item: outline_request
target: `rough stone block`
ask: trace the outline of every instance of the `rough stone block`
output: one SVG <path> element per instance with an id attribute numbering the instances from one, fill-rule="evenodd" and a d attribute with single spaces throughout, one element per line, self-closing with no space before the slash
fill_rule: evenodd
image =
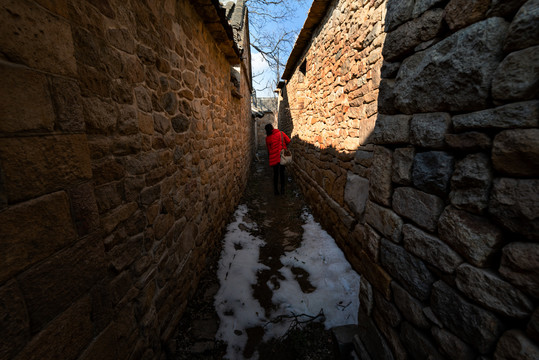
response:
<path id="1" fill-rule="evenodd" d="M 539 129 L 519 129 L 515 130 L 508 130 L 500 132 L 494 139 L 493 143 L 492 156 L 493 165 L 496 170 L 502 173 L 519 177 L 539 177 Z"/>
<path id="2" fill-rule="evenodd" d="M 511 318 L 525 318 L 529 316 L 533 310 L 533 303 L 529 298 L 517 289 L 491 272 L 486 270 L 479 269 L 467 264 L 463 264 L 457 270 L 456 284 L 459 290 L 472 299 L 491 310 Z"/>
<path id="3" fill-rule="evenodd" d="M 440 218 L 438 228 L 440 238 L 452 248 L 472 264 L 479 267 L 484 267 L 488 266 L 492 258 L 498 252 L 503 240 L 502 232 L 493 224 L 483 217 L 476 216 L 454 208 L 450 206 L 445 209 Z"/>
<path id="4" fill-rule="evenodd" d="M 503 330 L 503 324 L 495 315 L 465 300 L 454 290 L 441 280 L 434 284 L 431 299 L 431 306 L 434 313 L 453 334 L 458 334 L 459 338 L 483 353 L 491 352 Z"/>
<path id="5" fill-rule="evenodd" d="M 347 180 L 344 192 L 344 201 L 356 215 L 362 216 L 365 210 L 366 202 L 368 197 L 369 187 L 369 183 L 368 179 L 361 177 L 350 172 L 348 172 L 347 176 Z"/>
<path id="6" fill-rule="evenodd" d="M 492 172 L 489 158 L 483 153 L 469 155 L 457 163 L 451 181 L 451 191 L 449 195 L 451 204 L 460 209 L 467 210 L 474 213 L 480 214 L 485 210 L 488 204 L 489 191 L 492 183 Z"/>
<path id="7" fill-rule="evenodd" d="M 525 334 L 518 330 L 513 329 L 504 333 L 500 339 L 494 353 L 494 360 L 509 359 L 518 356 L 518 360 L 533 360 L 539 358 L 539 346 L 528 338 L 527 338 Z"/>
<path id="8" fill-rule="evenodd" d="M 370 168 L 369 185 L 368 191 L 371 199 L 387 206 L 390 206 L 392 189 L 391 177 L 392 169 L 392 150 L 377 145 L 374 150 L 373 162 Z"/>
<path id="9" fill-rule="evenodd" d="M 386 144 L 407 143 L 409 142 L 410 122 L 411 117 L 407 115 L 385 115 L 379 114 L 372 134 L 371 135 L 369 141 L 375 144 Z"/>
<path id="10" fill-rule="evenodd" d="M 443 2 L 443 0 L 415 0 L 414 8 L 412 13 L 412 17 L 417 17 L 424 13 L 426 11 Z"/>
<path id="11" fill-rule="evenodd" d="M 106 216 L 102 217 L 101 222 L 105 234 L 109 234 L 122 222 L 128 219 L 138 208 L 138 203 L 132 202 L 130 203 L 124 204 L 118 208 L 108 213 Z"/>
<path id="12" fill-rule="evenodd" d="M 483 133 L 477 132 L 465 132 L 467 133 L 455 134 L 445 134 L 445 143 L 450 147 L 456 150 L 468 153 L 471 153 L 480 151 L 484 151 L 491 148 L 492 142 L 489 136 Z"/>
<path id="13" fill-rule="evenodd" d="M 0 240 L 0 262 L 2 266 L 0 270 L 0 282 L 3 282 L 30 266 L 44 259 L 73 242 L 77 236 L 72 223 L 68 198 L 65 192 L 56 192 L 17 205 L 0 212 Z"/>
<path id="14" fill-rule="evenodd" d="M 446 6 L 444 10 L 444 18 L 450 29 L 454 31 L 465 27 L 476 22 L 484 19 L 488 10 L 489 10 L 490 0 L 451 0 Z"/>
<path id="15" fill-rule="evenodd" d="M 106 37 L 111 45 L 130 54 L 133 54 L 135 50 L 135 42 L 133 38 L 128 29 L 122 28 L 113 28 L 107 30 Z"/>
<path id="16" fill-rule="evenodd" d="M 0 41 L 0 47 L 5 57 L 28 66 L 56 74 L 75 76 L 77 72 L 73 40 L 70 24 L 64 19 L 57 17 L 37 6 L 33 6 L 31 2 L 13 0 L 3 1 L 1 10 L 3 14 L 0 26 L 0 34 L 10 34 L 10 36 L 1 36 Z"/>
<path id="17" fill-rule="evenodd" d="M 25 272 L 18 277 L 21 290 L 24 295 L 33 332 L 42 328 L 47 323 L 65 310 L 77 299 L 83 294 L 89 291 L 93 284 L 106 276 L 107 268 L 105 255 L 102 243 L 96 238 L 90 236 L 68 249 L 48 258 L 44 261 Z"/>
<path id="18" fill-rule="evenodd" d="M 539 126 L 539 101 L 533 99 L 532 101 L 518 102 L 505 105 L 494 108 L 461 115 L 455 115 L 452 119 L 455 130 L 460 131 L 471 129 L 499 129 L 497 128 L 507 129 L 531 127 L 535 127 Z"/>
<path id="19" fill-rule="evenodd" d="M 369 317 L 360 309 L 358 316 L 359 337 L 371 358 L 375 360 L 394 360 L 393 354 L 386 341 L 371 318 Z"/>
<path id="20" fill-rule="evenodd" d="M 432 151 L 415 154 L 413 166 L 412 177 L 414 186 L 426 192 L 445 197 L 445 196 L 449 189 L 450 179 L 453 171 L 454 161 L 454 157 L 445 152 L 437 151 Z"/>
<path id="21" fill-rule="evenodd" d="M 156 113 L 153 114 L 154 129 L 158 132 L 162 134 L 165 134 L 169 132 L 171 128 L 171 120 L 164 116 L 160 114 Z"/>
<path id="22" fill-rule="evenodd" d="M 396 189 L 393 195 L 393 208 L 396 213 L 412 221 L 421 227 L 433 232 L 435 231 L 437 227 L 438 219 L 444 208 L 444 201 L 437 196 L 428 194 L 410 187 L 401 187 Z"/>
<path id="23" fill-rule="evenodd" d="M 539 298 L 539 244 L 531 243 L 511 243 L 503 248 L 501 262 L 499 270 L 500 274 L 512 284 L 518 287 L 535 298 Z"/>
<path id="24" fill-rule="evenodd" d="M 507 52 L 518 50 L 533 46 L 539 44 L 539 2 L 535 0 L 526 1 L 519 10 L 513 19 L 510 26 L 508 35 L 505 43 L 504 50 Z"/>
<path id="25" fill-rule="evenodd" d="M 532 339 L 537 342 L 539 342 L 539 307 L 537 307 L 531 317 L 527 325 L 526 330 L 526 334 Z"/>
<path id="26" fill-rule="evenodd" d="M 0 132 L 5 132 L 9 133 L 32 130 L 48 131 L 52 131 L 54 127 L 54 112 L 48 87 L 47 78 L 42 74 L 25 68 L 8 66 L 4 64 L 0 64 L 0 75 L 3 83 L 0 89 L 0 107 L 2 110 L 2 120 L 0 123 Z"/>
<path id="27" fill-rule="evenodd" d="M 420 147 L 440 149 L 444 147 L 445 143 L 445 135 L 449 130 L 451 122 L 451 118 L 449 114 L 445 113 L 430 113 L 426 114 L 417 114 L 413 116 L 410 125 L 410 140 L 412 144 Z"/>
<path id="28" fill-rule="evenodd" d="M 148 91 L 145 87 L 139 86 L 134 89 L 136 99 L 137 103 L 139 109 L 147 112 L 151 112 L 152 110 L 152 106 L 151 97 Z"/>
<path id="29" fill-rule="evenodd" d="M 57 124 L 59 129 L 66 132 L 83 132 L 85 128 L 81 94 L 78 84 L 74 81 L 58 77 L 54 77 L 51 81 L 52 94 L 56 115 Z"/>
<path id="30" fill-rule="evenodd" d="M 539 46 L 536 46 L 513 52 L 506 56 L 494 73 L 492 81 L 492 95 L 494 99 L 499 100 L 514 100 L 512 101 L 534 99 L 539 93 L 539 88 L 537 85 L 539 82 Z"/>
<path id="31" fill-rule="evenodd" d="M 398 184 L 406 185 L 410 185 L 412 182 L 412 173 L 413 159 L 415 155 L 415 148 L 399 148 L 394 151 L 393 155 L 392 170 L 392 181 Z"/>
<path id="32" fill-rule="evenodd" d="M 387 30 L 390 31 L 394 29 L 403 23 L 411 19 L 414 8 L 414 0 L 388 0 L 387 5 L 386 22 L 387 26 Z"/>
<path id="33" fill-rule="evenodd" d="M 398 215 L 391 210 L 378 205 L 370 201 L 367 201 L 365 216 L 365 221 L 374 228 L 380 232 L 389 239 L 397 243 L 401 241 L 401 232 L 403 221 Z"/>
<path id="34" fill-rule="evenodd" d="M 35 336 L 32 339 L 24 349 L 17 355 L 16 359 L 30 359 L 35 360 L 49 358 L 63 359 L 76 358 L 84 348 L 86 348 L 93 338 L 93 329 L 91 315 L 91 304 L 89 296 L 84 296 L 56 318 L 43 330 Z"/>
<path id="35" fill-rule="evenodd" d="M 500 178 L 494 180 L 493 187 L 490 198 L 489 211 L 502 226 L 510 230 L 533 240 L 539 240 L 539 194 L 537 190 L 539 187 L 539 180 L 531 179 L 522 179 Z"/>
<path id="36" fill-rule="evenodd" d="M 411 225 L 407 224 L 403 226 L 404 244 L 405 249 L 421 259 L 425 261 L 444 272 L 449 274 L 453 273 L 458 266 L 463 262 L 462 258 L 446 244 L 437 238 L 414 227 Z"/>
<path id="37" fill-rule="evenodd" d="M 79 236 L 84 236 L 98 229 L 99 223 L 99 214 L 96 201 L 94 194 L 94 187 L 89 183 L 84 183 L 69 190 L 69 194 L 71 201 L 71 208 L 73 211 L 73 217 L 77 231 Z"/>
<path id="38" fill-rule="evenodd" d="M 435 9 L 426 12 L 422 15 L 402 25 L 393 31 L 389 32 L 386 37 L 382 52 L 385 60 L 389 61 L 393 61 L 397 60 L 412 50 L 421 43 L 433 39 L 438 34 L 442 27 L 443 9 Z"/>
<path id="39" fill-rule="evenodd" d="M 487 16 L 497 16 L 502 17 L 511 16 L 515 14 L 519 9 L 527 0 L 492 0 L 491 8 L 487 14 Z"/>
<path id="40" fill-rule="evenodd" d="M 118 114 L 117 106 L 109 101 L 103 101 L 96 97 L 90 98 L 83 98 L 83 107 L 85 120 L 88 132 L 93 133 L 109 134 L 113 132 L 117 126 Z"/>
<path id="41" fill-rule="evenodd" d="M 430 324 L 423 312 L 423 306 L 420 301 L 413 297 L 405 290 L 395 282 L 392 283 L 393 298 L 397 307 L 400 311 L 402 315 L 405 319 L 413 324 L 418 327 L 425 329 L 429 328 Z"/>
<path id="42" fill-rule="evenodd" d="M 443 355 L 447 356 L 448 359 L 455 360 L 472 360 L 476 359 L 476 354 L 474 350 L 468 345 L 463 341 L 449 331 L 442 329 L 438 327 L 432 327 L 431 332 L 433 336 L 437 342 Z"/>
<path id="43" fill-rule="evenodd" d="M 489 102 L 490 86 L 494 73 L 503 55 L 502 50 L 503 42 L 507 32 L 508 25 L 502 18 L 489 18 L 459 31 L 424 51 L 415 54 L 403 61 L 396 80 L 395 90 L 396 96 L 396 107 L 406 114 L 442 111 L 458 112 L 479 110 L 487 107 Z M 474 73 L 474 82 L 463 82 L 462 78 L 467 78 Z"/>
<path id="44" fill-rule="evenodd" d="M 360 291 L 359 296 L 361 309 L 369 316 L 371 315 L 374 303 L 373 292 L 371 284 L 366 280 L 364 276 L 360 276 Z"/>
<path id="45" fill-rule="evenodd" d="M 442 358 L 438 352 L 435 345 L 432 342 L 429 337 L 416 329 L 413 326 L 406 322 L 403 322 L 401 329 L 401 339 L 409 354 L 415 359 L 438 359 Z"/>
<path id="46" fill-rule="evenodd" d="M 30 325 L 23 298 L 15 281 L 9 281 L 3 285 L 0 289 L 0 357 L 4 359 L 12 359 L 20 351 L 30 338 Z"/>
<path id="47" fill-rule="evenodd" d="M 381 264 L 394 278 L 398 280 L 405 289 L 413 295 L 421 300 L 427 300 L 430 294 L 431 287 L 435 280 L 434 276 L 430 272 L 422 261 L 410 254 L 403 248 L 384 239 L 381 242 L 380 256 Z"/>
<path id="48" fill-rule="evenodd" d="M 375 291 L 374 294 L 375 305 L 374 308 L 377 314 L 379 314 L 382 319 L 384 323 L 394 328 L 398 327 L 401 323 L 402 317 L 399 311 L 394 304 L 389 301 L 384 299 L 384 297 Z"/>

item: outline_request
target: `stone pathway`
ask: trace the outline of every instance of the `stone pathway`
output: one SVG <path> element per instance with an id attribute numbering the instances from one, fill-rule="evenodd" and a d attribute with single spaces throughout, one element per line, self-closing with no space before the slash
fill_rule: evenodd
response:
<path id="1" fill-rule="evenodd" d="M 262 157 L 260 161 L 253 164 L 246 190 L 240 203 L 245 204 L 249 207 L 249 217 L 259 225 L 255 235 L 265 239 L 266 245 L 260 249 L 260 262 L 269 268 L 259 273 L 257 283 L 254 287 L 254 296 L 268 314 L 275 305 L 271 303 L 272 292 L 267 283 L 281 276 L 278 271 L 283 265 L 280 260 L 285 251 L 291 251 L 299 247 L 303 232 L 301 215 L 305 202 L 292 177 L 288 175 L 288 180 L 285 195 L 274 196 L 273 192 L 272 177 L 272 170 L 267 164 L 267 158 Z M 208 255 L 208 264 L 200 282 L 195 295 L 189 304 L 180 324 L 175 359 L 222 359 L 226 351 L 226 344 L 214 340 L 219 326 L 219 320 L 214 308 L 214 297 L 220 287 L 216 274 L 221 247 L 220 243 L 213 253 Z M 263 329 L 251 329 L 244 353 L 246 359 L 262 347 L 264 351 L 260 353 L 260 359 L 266 358 L 293 359 L 333 359 L 331 334 L 320 326 L 314 325 L 304 332 L 303 340 L 301 334 L 293 334 L 295 345 L 289 342 L 266 344 L 261 344 Z M 306 275 L 298 268 L 294 273 L 303 292 L 312 292 L 314 288 Z M 297 349 L 298 345 L 305 349 Z M 302 340 L 306 343 L 301 345 Z"/>

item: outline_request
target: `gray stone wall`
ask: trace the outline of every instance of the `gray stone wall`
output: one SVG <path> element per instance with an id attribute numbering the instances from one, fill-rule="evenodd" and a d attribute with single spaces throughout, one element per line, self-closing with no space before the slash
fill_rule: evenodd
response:
<path id="1" fill-rule="evenodd" d="M 220 237 L 226 221 L 242 194 L 252 157 L 254 140 L 250 108 L 250 64 L 242 64 L 224 23 L 210 21 L 212 2 L 208 1 L 205 8 L 188 1 L 157 1 L 81 0 L 53 1 L 7 0 L 0 5 L 0 71 L 2 75 L 0 97 L 0 359 L 164 359 L 172 349 L 174 333 L 187 300 L 195 288 L 207 253 Z M 231 84 L 231 65 L 240 66 L 239 83 Z"/>
<path id="2" fill-rule="evenodd" d="M 286 86 L 287 101 L 281 105 L 290 108 L 289 127 L 293 129 L 294 173 L 324 226 L 332 233 L 362 277 L 359 320 L 361 356 L 374 359 L 412 359 L 421 358 L 473 359 L 538 358 L 539 340 L 537 329 L 539 274 L 538 228 L 539 224 L 538 122 L 539 118 L 539 1 L 518 1 L 403 0 L 368 1 L 334 0 Z M 298 68 L 304 59 L 308 67 L 305 76 Z"/>

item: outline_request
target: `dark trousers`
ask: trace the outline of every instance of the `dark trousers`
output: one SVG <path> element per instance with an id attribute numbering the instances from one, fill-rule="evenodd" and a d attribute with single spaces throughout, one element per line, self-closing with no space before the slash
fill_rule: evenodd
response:
<path id="1" fill-rule="evenodd" d="M 285 166 L 278 164 L 273 166 L 272 165 L 274 177 L 273 175 L 274 192 L 277 196 L 279 193 L 278 188 L 279 180 L 279 176 L 280 178 L 280 184 L 281 194 L 284 194 L 285 188 Z"/>

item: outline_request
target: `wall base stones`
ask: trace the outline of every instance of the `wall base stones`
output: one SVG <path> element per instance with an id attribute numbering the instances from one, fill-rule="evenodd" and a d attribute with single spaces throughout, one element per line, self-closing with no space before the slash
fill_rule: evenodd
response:
<path id="1" fill-rule="evenodd" d="M 427 358 L 468 359 L 535 358 L 538 350 L 537 321 L 539 259 L 537 255 L 539 200 L 537 177 L 539 110 L 537 96 L 539 3 L 535 0 L 501 1 L 421 0 L 339 1 L 315 2 L 284 73 L 279 110 L 279 127 L 291 134 L 295 160 L 294 173 L 316 215 L 341 246 L 361 278 L 359 329 L 356 347 L 362 358 L 383 359 Z"/>

